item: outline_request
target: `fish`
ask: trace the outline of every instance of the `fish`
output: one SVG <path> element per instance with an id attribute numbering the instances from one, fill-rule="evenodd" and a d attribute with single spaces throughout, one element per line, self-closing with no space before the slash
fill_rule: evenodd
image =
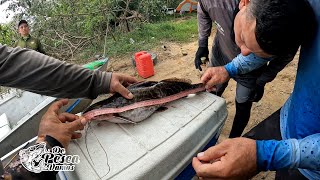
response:
<path id="1" fill-rule="evenodd" d="M 165 104 L 172 101 L 188 96 L 190 94 L 194 94 L 205 90 L 205 86 L 201 83 L 195 84 L 191 84 L 191 80 L 174 78 L 172 79 L 167 79 L 159 81 L 145 81 L 134 84 L 127 87 L 130 92 L 134 95 L 134 99 L 127 99 L 117 93 L 110 97 L 106 99 L 100 101 L 90 106 L 83 112 L 83 116 L 89 121 L 96 120 L 107 120 L 111 122 L 118 123 L 137 123 L 146 119 L 149 117 L 161 107 Z"/>

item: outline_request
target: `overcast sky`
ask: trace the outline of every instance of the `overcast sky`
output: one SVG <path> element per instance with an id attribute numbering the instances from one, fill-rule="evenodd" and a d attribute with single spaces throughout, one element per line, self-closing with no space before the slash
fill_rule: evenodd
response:
<path id="1" fill-rule="evenodd" d="M 1 23 L 5 23 L 9 22 L 12 18 L 12 13 L 10 17 L 6 18 L 6 15 L 5 10 L 8 8 L 9 2 L 7 2 L 1 5 L 0 6 L 0 25 Z"/>

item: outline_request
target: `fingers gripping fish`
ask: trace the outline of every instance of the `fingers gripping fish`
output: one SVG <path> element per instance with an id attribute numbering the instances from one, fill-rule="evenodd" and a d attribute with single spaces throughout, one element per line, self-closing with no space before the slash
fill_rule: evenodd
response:
<path id="1" fill-rule="evenodd" d="M 88 120 L 108 120 L 112 122 L 121 123 L 134 123 L 139 122 L 147 118 L 153 114 L 157 109 L 166 103 L 170 102 L 195 93 L 206 90 L 202 84 L 192 84 L 186 80 L 180 79 L 168 79 L 157 82 L 155 81 L 151 81 L 141 82 L 127 87 L 134 96 L 134 98 L 129 100 L 123 97 L 119 94 L 116 94 L 106 99 L 96 103 L 87 108 L 84 112 L 83 116 Z"/>

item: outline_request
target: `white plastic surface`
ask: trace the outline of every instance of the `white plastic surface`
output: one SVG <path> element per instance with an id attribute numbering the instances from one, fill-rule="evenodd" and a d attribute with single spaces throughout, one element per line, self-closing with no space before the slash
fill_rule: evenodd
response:
<path id="1" fill-rule="evenodd" d="M 68 154 L 75 154 L 80 156 L 80 162 L 76 167 L 75 171 L 65 173 L 68 179 L 135 179 L 171 179 L 175 177 L 190 163 L 192 158 L 215 136 L 218 136 L 226 119 L 227 115 L 225 100 L 209 93 L 205 92 L 190 98 L 185 98 L 166 104 L 167 110 L 153 114 L 151 117 L 135 125 L 131 124 L 114 124 L 104 121 L 90 123 L 91 128 L 87 132 L 87 138 L 84 132 L 82 138 L 71 143 L 68 149 Z"/>
<path id="2" fill-rule="evenodd" d="M 17 90 L 19 91 L 15 91 L 9 92 L 11 93 L 7 95 L 7 98 L 2 99 L 0 102 L 0 114 L 5 112 L 10 123 L 13 127 L 17 125 L 20 120 L 29 118 L 31 112 L 36 110 L 37 111 L 52 102 L 55 98 L 44 96 L 26 91 Z M 38 106 L 42 106 L 40 107 L 38 109 Z M 42 103 L 46 102 L 46 104 Z"/>
<path id="3" fill-rule="evenodd" d="M 11 130 L 10 125 L 8 121 L 7 117 L 5 113 L 4 112 L 1 116 L 0 114 L 0 139 L 8 134 Z"/>

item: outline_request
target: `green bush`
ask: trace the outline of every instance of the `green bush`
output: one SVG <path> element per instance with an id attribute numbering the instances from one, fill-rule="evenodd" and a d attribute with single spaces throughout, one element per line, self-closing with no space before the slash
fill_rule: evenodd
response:
<path id="1" fill-rule="evenodd" d="M 22 18 L 28 20 L 30 26 L 32 30 L 32 35 L 40 39 L 44 46 L 46 52 L 50 55 L 62 60 L 75 60 L 77 54 L 87 54 L 86 56 L 103 51 L 104 38 L 107 31 L 108 41 L 108 52 L 114 54 L 132 51 L 144 47 L 148 47 L 161 39 L 172 40 L 179 40 L 188 38 L 188 33 L 196 31 L 196 19 L 193 17 L 190 22 L 187 21 L 181 24 L 174 24 L 174 21 L 170 21 L 173 17 L 166 16 L 161 10 L 164 6 L 169 7 L 175 7 L 181 2 L 174 0 L 91 0 L 56 0 L 52 1 L 34 0 L 18 0 L 14 1 L 4 0 L 10 3 L 9 10 L 15 11 L 15 23 Z M 1 41 L 8 44 L 12 44 L 15 35 L 11 32 L 3 31 L 5 34 Z M 137 42 L 133 47 L 129 42 L 130 36 Z"/>
<path id="2" fill-rule="evenodd" d="M 16 35 L 15 31 L 9 26 L 11 25 L 5 24 L 0 24 L 0 44 L 5 44 L 9 46 L 12 46 L 14 44 Z"/>

